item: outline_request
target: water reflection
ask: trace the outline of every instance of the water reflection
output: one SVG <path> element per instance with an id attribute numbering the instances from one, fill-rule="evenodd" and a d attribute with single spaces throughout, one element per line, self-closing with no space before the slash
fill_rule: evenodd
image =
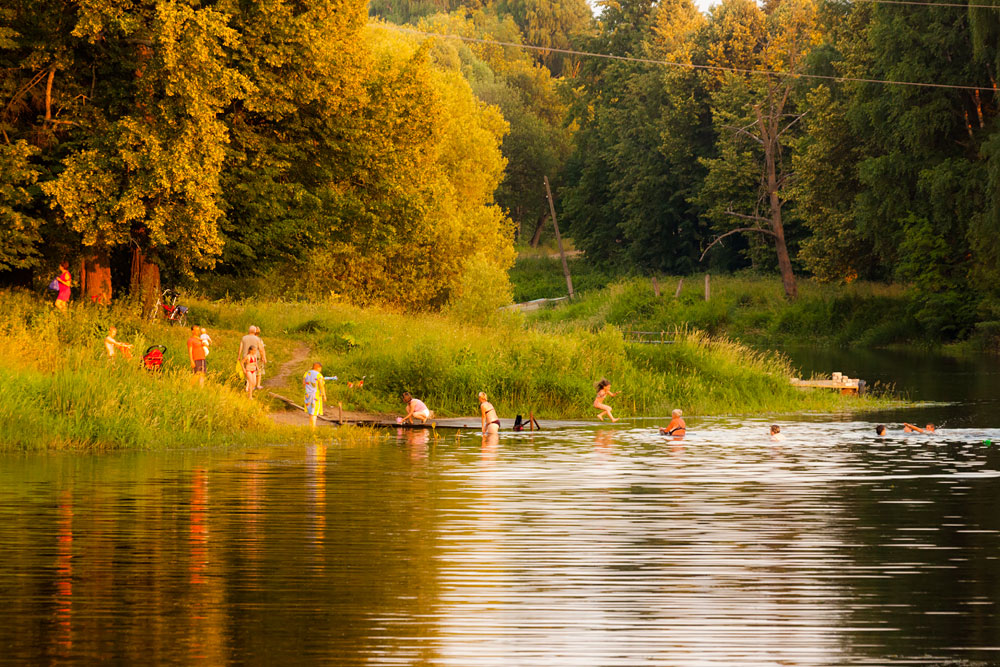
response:
<path id="1" fill-rule="evenodd" d="M 960 660 L 990 662 L 1000 652 L 997 557 L 1000 540 L 998 453 L 983 440 L 1000 441 L 1000 430 L 950 427 L 933 436 L 895 432 L 877 439 L 871 422 L 816 416 L 781 423 L 788 440 L 771 443 L 765 419 L 692 419 L 683 441 L 660 436 L 652 422 L 483 437 L 475 431 L 459 436 L 409 429 L 392 430 L 380 444 L 351 447 L 334 442 L 248 451 L 86 456 L 3 457 L 0 468 L 0 643 L 13 661 L 319 662 L 341 664 L 771 665 L 930 664 Z"/>

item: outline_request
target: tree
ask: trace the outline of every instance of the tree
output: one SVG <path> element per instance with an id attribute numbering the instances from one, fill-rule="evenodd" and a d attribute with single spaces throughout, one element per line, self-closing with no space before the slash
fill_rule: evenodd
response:
<path id="1" fill-rule="evenodd" d="M 643 270 L 689 272 L 695 265 L 699 228 L 697 213 L 693 213 L 688 196 L 700 169 L 689 157 L 697 150 L 698 133 L 688 134 L 699 122 L 699 112 L 683 91 L 685 81 L 666 78 L 660 66 L 600 60 L 584 62 L 572 84 L 577 95 L 572 107 L 573 121 L 581 127 L 575 136 L 575 149 L 567 170 L 567 185 L 560 191 L 567 232 L 592 260 Z M 652 2 L 608 3 L 601 15 L 598 34 L 588 48 L 621 55 L 648 56 L 658 47 L 654 27 L 658 14 Z M 694 10 L 690 3 L 671 3 L 659 11 L 674 13 L 679 26 Z M 684 27 L 677 27 L 682 43 Z M 661 28 L 673 20 L 664 18 Z"/>
<path id="2" fill-rule="evenodd" d="M 768 16 L 745 0 L 731 0 L 723 3 L 712 17 L 719 25 L 720 38 L 710 48 L 710 63 L 716 66 L 773 72 L 768 75 L 733 73 L 724 74 L 712 101 L 722 157 L 703 161 L 709 172 L 701 201 L 713 200 L 710 210 L 717 223 L 725 226 L 725 217 L 751 223 L 728 230 L 708 247 L 731 233 L 762 232 L 773 238 L 784 289 L 787 297 L 794 300 L 797 296 L 797 286 L 786 242 L 783 209 L 791 179 L 784 153 L 791 145 L 789 132 L 803 116 L 795 107 L 792 95 L 796 82 L 795 75 L 805 70 L 807 53 L 820 41 L 814 0 L 784 0 Z M 738 156 L 745 170 L 755 165 L 759 183 L 755 202 L 728 202 L 718 196 L 726 186 L 720 172 L 730 173 L 735 167 L 728 161 Z"/>
<path id="3" fill-rule="evenodd" d="M 121 9 L 117 3 L 93 1 L 81 6 L 76 33 L 93 46 L 111 42 L 129 51 L 135 60 L 133 108 L 109 120 L 107 126 L 91 133 L 80 148 L 62 160 L 63 173 L 42 185 L 70 228 L 80 234 L 84 246 L 90 249 L 85 258 L 96 278 L 87 282 L 97 286 L 89 296 L 109 300 L 111 286 L 108 253 L 115 246 L 134 247 L 138 274 L 132 280 L 144 278 L 150 281 L 141 287 L 148 303 L 151 293 L 158 290 L 159 271 L 143 270 L 148 257 L 170 256 L 172 266 L 189 275 L 194 267 L 211 267 L 223 246 L 218 224 L 223 214 L 220 204 L 220 175 L 229 133 L 218 115 L 249 86 L 248 81 L 230 65 L 228 51 L 238 43 L 238 33 L 228 26 L 229 16 L 211 7 L 196 8 L 180 2 L 144 3 Z"/>
<path id="4" fill-rule="evenodd" d="M 39 150 L 22 140 L 12 144 L 0 144 L 0 271 L 30 268 L 36 263 L 39 254 L 37 248 L 41 241 L 40 228 L 44 221 L 36 215 L 35 206 L 37 198 L 31 191 L 38 178 L 38 169 L 30 162 Z"/>

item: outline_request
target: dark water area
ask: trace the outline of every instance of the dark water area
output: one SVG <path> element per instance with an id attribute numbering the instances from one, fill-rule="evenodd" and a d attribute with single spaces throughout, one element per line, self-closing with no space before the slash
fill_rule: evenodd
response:
<path id="1" fill-rule="evenodd" d="M 655 436 L 655 419 L 484 439 L 475 434 L 393 431 L 373 444 L 348 446 L 328 439 L 304 446 L 103 455 L 0 455 L 0 664 L 193 663 L 436 665 L 988 665 L 1000 663 L 1000 453 L 983 440 L 1000 441 L 990 389 L 996 366 L 942 365 L 934 372 L 910 359 L 914 399 L 958 402 L 898 412 L 900 418 L 933 416 L 947 425 L 937 436 L 893 434 L 875 439 L 872 425 L 886 416 L 811 416 L 781 421 L 788 440 L 772 444 L 765 432 L 773 417 L 690 419 L 691 434 L 681 441 Z M 881 380 L 875 364 L 855 370 L 843 360 L 818 359 L 824 368 Z M 896 360 L 886 359 L 885 379 L 903 385 Z"/>
<path id="2" fill-rule="evenodd" d="M 841 372 L 850 377 L 859 377 L 875 388 L 890 388 L 897 394 L 912 401 L 938 403 L 884 414 L 884 420 L 925 424 L 929 422 L 949 428 L 983 428 L 1000 427 L 1000 356 L 975 354 L 955 356 L 915 350 L 849 350 L 789 347 L 782 350 L 806 379 L 813 373 L 828 375 L 833 372 Z"/>

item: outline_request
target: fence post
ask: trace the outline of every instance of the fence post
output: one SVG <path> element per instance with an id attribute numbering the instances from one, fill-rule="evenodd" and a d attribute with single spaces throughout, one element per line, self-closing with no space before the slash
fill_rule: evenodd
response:
<path id="1" fill-rule="evenodd" d="M 705 275 L 704 288 L 704 297 L 705 301 L 710 301 L 710 274 L 706 273 Z"/>
<path id="2" fill-rule="evenodd" d="M 655 297 L 660 298 L 660 288 L 656 276 L 652 276 L 652 284 Z"/>
<path id="3" fill-rule="evenodd" d="M 674 298 L 678 298 L 680 296 L 682 289 L 684 281 L 685 280 L 682 276 L 679 280 L 675 293 Z"/>

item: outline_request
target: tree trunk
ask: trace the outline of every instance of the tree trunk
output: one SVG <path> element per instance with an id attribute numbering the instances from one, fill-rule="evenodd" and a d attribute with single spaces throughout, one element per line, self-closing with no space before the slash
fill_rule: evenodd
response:
<path id="1" fill-rule="evenodd" d="M 139 302 L 143 317 L 147 316 L 151 313 L 160 292 L 160 270 L 158 265 L 150 261 L 148 255 L 137 246 L 133 246 L 131 272 L 131 293 Z"/>
<path id="2" fill-rule="evenodd" d="M 777 121 L 772 122 L 770 118 L 765 121 L 758 106 L 757 111 L 765 157 L 765 168 L 772 232 L 774 233 L 779 267 L 786 296 L 791 300 L 795 300 L 797 296 L 797 286 L 786 245 L 781 214 L 781 202 L 779 196 L 776 171 L 777 127 Z"/>
<path id="3" fill-rule="evenodd" d="M 110 304 L 112 296 L 111 272 L 109 250 L 103 246 L 94 246 L 85 248 L 82 264 L 80 279 L 83 303 L 90 303 L 104 305 Z"/>
<path id="4" fill-rule="evenodd" d="M 534 248 L 538 246 L 545 223 L 549 216 L 549 213 L 543 213 L 540 217 L 536 225 L 530 244 L 530 246 Z"/>

